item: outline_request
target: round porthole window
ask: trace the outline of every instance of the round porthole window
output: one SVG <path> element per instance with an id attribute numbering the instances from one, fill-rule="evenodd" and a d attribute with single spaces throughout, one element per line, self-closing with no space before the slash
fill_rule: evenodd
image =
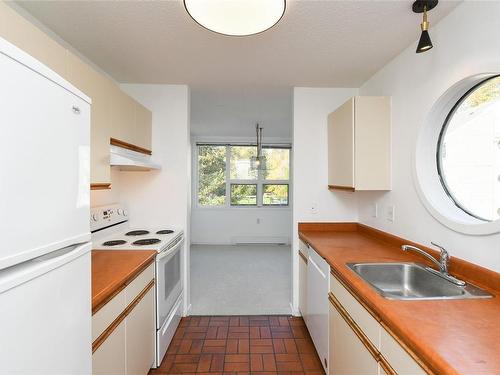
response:
<path id="1" fill-rule="evenodd" d="M 447 117 L 438 140 L 437 165 L 441 182 L 447 194 L 457 207 L 473 217 L 486 222 L 500 219 L 500 75 L 482 81 L 467 92 L 456 104 Z"/>
<path id="2" fill-rule="evenodd" d="M 489 73 L 470 77 L 458 82 L 445 92 L 436 102 L 428 114 L 419 133 L 415 155 L 414 183 L 420 198 L 427 210 L 441 223 L 458 232 L 475 235 L 482 235 L 500 232 L 500 75 Z"/>

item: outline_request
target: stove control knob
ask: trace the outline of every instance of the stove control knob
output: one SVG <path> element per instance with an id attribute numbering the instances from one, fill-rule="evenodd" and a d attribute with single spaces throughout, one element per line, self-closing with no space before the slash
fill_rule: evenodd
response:
<path id="1" fill-rule="evenodd" d="M 122 213 L 123 216 L 127 216 L 128 214 L 128 212 L 124 209 L 123 208 Z"/>
<path id="2" fill-rule="evenodd" d="M 93 213 L 92 216 L 92 220 L 96 222 L 97 220 L 98 222 L 98 215 L 95 213 Z"/>
<path id="3" fill-rule="evenodd" d="M 117 211 L 118 215 L 123 216 L 127 216 L 127 211 L 124 209 L 118 208 Z"/>

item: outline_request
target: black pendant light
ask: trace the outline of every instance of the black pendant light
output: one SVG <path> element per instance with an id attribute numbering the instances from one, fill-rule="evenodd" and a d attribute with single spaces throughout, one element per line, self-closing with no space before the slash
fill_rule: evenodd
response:
<path id="1" fill-rule="evenodd" d="M 416 13 L 423 13 L 423 20 L 421 24 L 421 28 L 422 32 L 417 46 L 416 53 L 421 53 L 430 50 L 433 46 L 428 32 L 429 24 L 427 20 L 427 12 L 437 6 L 439 0 L 418 0 L 413 3 L 412 10 Z"/>

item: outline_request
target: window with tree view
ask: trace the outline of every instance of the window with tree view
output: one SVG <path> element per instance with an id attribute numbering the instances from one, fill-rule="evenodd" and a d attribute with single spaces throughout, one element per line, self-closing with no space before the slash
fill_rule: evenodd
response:
<path id="1" fill-rule="evenodd" d="M 484 81 L 469 91 L 455 106 L 449 115 L 443 127 L 439 141 L 438 158 L 438 168 L 443 186 L 449 196 L 459 208 L 475 218 L 485 221 L 493 221 L 500 220 L 500 76 L 495 76 Z"/>
<path id="2" fill-rule="evenodd" d="M 224 205 L 226 194 L 226 177 L 225 173 L 226 163 L 226 149 L 224 146 L 210 145 L 203 145 L 198 147 L 198 203 L 203 206 L 217 206 Z"/>
<path id="3" fill-rule="evenodd" d="M 257 156 L 257 147 L 253 145 L 235 145 L 199 144 L 197 157 L 198 179 L 197 198 L 198 206 L 205 207 L 224 207 L 231 206 L 236 207 L 289 206 L 290 146 L 264 146 L 262 153 L 265 158 L 264 168 L 258 170 L 252 167 L 251 158 Z"/>

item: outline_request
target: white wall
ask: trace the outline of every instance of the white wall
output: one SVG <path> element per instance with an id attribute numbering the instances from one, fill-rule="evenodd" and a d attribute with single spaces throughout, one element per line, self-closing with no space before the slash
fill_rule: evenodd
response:
<path id="1" fill-rule="evenodd" d="M 327 115 L 341 105 L 349 98 L 357 94 L 358 90 L 354 88 L 295 88 L 293 94 L 294 98 L 293 131 L 293 173 L 294 177 L 293 194 L 294 199 L 293 214 L 293 244 L 292 248 L 293 302 L 295 312 L 297 311 L 298 301 L 298 222 L 313 221 L 318 222 L 353 221 L 358 220 L 356 198 L 355 194 L 347 192 L 333 192 L 328 190 L 327 122 Z M 311 210 L 312 206 L 316 207 L 316 211 Z"/>
<path id="2" fill-rule="evenodd" d="M 197 244 L 229 244 L 237 242 L 284 242 L 289 243 L 291 235 L 291 209 L 278 207 L 272 208 L 233 208 L 193 208 L 192 215 L 192 233 L 191 242 Z"/>
<path id="3" fill-rule="evenodd" d="M 436 242 L 447 248 L 450 254 L 500 272 L 500 255 L 498 247 L 500 243 L 500 234 L 485 236 L 472 236 L 460 234 L 442 225 L 429 214 L 420 201 L 413 184 L 412 175 L 413 163 L 412 158 L 416 145 L 416 138 L 420 128 L 432 106 L 441 94 L 459 80 L 475 74 L 489 72 L 500 72 L 500 58 L 498 17 L 500 13 L 500 2 L 465 2 L 460 5 L 430 31 L 434 48 L 428 52 L 421 54 L 415 54 L 415 45 L 410 46 L 363 85 L 360 89 L 361 95 L 392 95 L 393 132 L 393 190 L 388 193 L 356 193 L 359 198 L 359 214 L 361 222 L 423 244 L 430 245 L 430 241 Z M 385 213 L 388 205 L 395 205 L 395 222 L 391 223 L 385 219 Z M 373 219 L 371 211 L 375 202 L 379 207 L 379 216 Z"/>
<path id="4" fill-rule="evenodd" d="M 146 226 L 173 226 L 184 229 L 186 237 L 183 260 L 185 293 L 185 310 L 189 305 L 189 258 L 190 224 L 191 159 L 190 140 L 190 95 L 189 88 L 184 85 L 159 85 L 123 84 L 121 88 L 153 112 L 152 135 L 153 160 L 162 166 L 162 170 L 145 172 L 125 172 L 112 169 L 112 189 L 108 191 L 93 191 L 91 196 L 92 206 L 116 202 L 120 202 L 128 206 L 130 217 L 130 224 L 137 227 Z"/>

